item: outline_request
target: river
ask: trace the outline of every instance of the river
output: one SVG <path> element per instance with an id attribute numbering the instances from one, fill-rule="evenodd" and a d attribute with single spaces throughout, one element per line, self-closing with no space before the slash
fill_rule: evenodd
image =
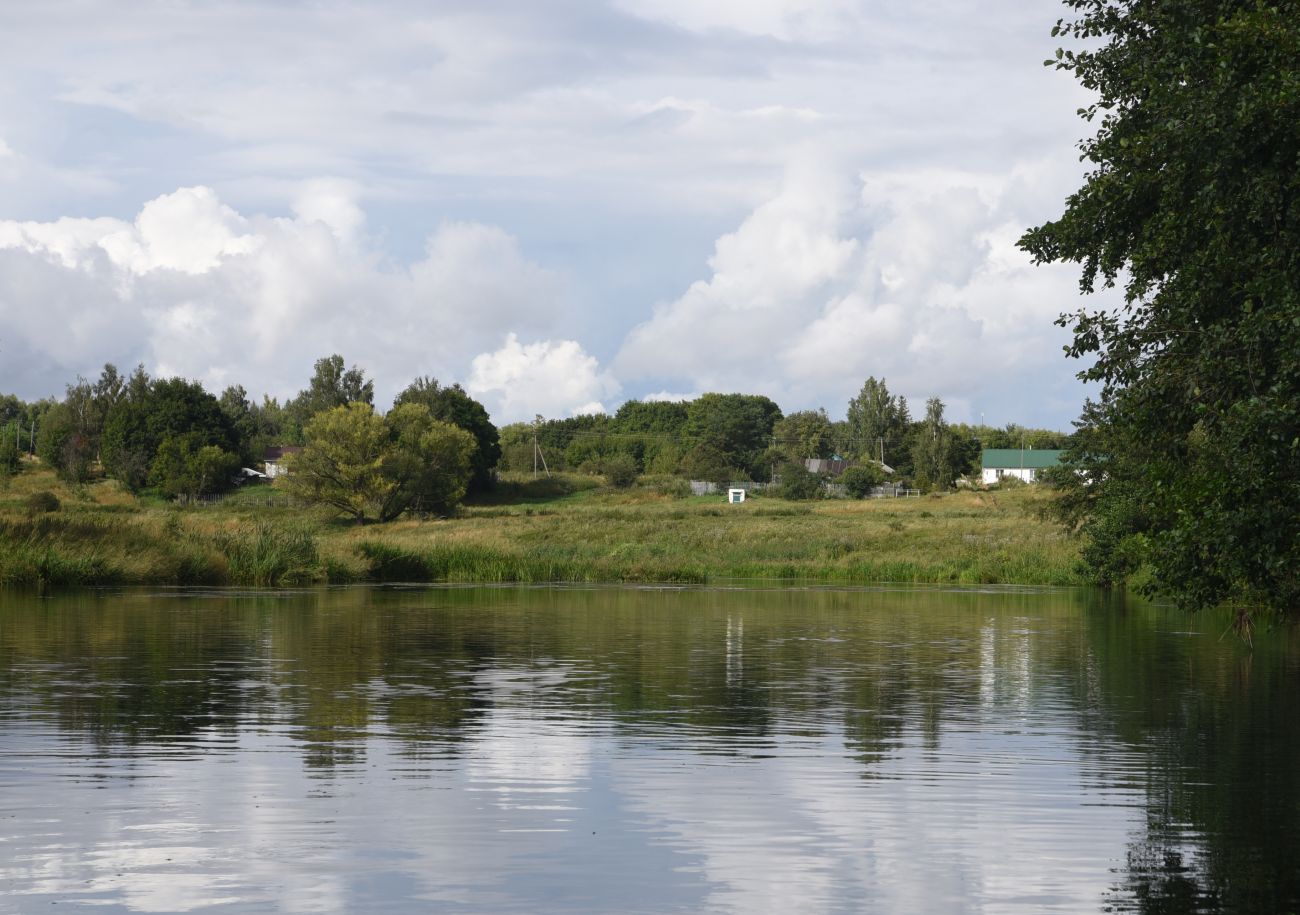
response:
<path id="1" fill-rule="evenodd" d="M 0 593 L 0 911 L 193 912 L 1279 912 L 1300 910 L 1300 646 L 1292 626 L 1259 630 L 1248 648 L 1215 615 L 1196 616 L 1086 590 L 897 588 L 777 589 L 355 587 L 284 592 L 156 589 L 91 591 L 48 597 Z"/>

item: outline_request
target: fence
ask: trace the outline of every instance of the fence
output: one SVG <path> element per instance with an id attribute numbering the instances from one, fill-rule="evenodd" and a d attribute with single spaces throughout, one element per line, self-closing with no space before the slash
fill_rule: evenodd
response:
<path id="1" fill-rule="evenodd" d="M 299 502 L 288 495 L 280 494 L 268 494 L 260 497 L 240 497 L 238 503 L 240 507 L 290 508 L 300 506 Z M 223 504 L 231 494 L 188 495 L 181 494 L 176 497 L 175 502 L 180 505 L 195 507 L 213 506 Z"/>
<path id="2" fill-rule="evenodd" d="M 721 494 L 728 488 L 744 489 L 749 495 L 772 487 L 776 484 L 760 483 L 746 481 L 732 482 L 723 487 L 714 482 L 691 480 L 690 485 L 691 492 L 694 496 Z M 888 485 L 874 487 L 867 496 L 874 499 L 885 498 L 908 498 L 921 496 L 920 490 Z M 824 482 L 823 487 L 828 497 L 835 498 L 849 498 L 846 485 L 838 483 Z"/>

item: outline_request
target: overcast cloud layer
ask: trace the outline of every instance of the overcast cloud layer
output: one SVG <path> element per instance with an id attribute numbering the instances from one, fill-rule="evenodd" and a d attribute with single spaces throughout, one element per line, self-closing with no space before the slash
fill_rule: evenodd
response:
<path id="1" fill-rule="evenodd" d="M 1084 396 L 1052 318 L 1079 305 L 1074 271 L 1032 267 L 1013 245 L 1025 227 L 1055 216 L 1082 174 L 1073 145 L 1084 127 L 1073 112 L 1086 100 L 1068 78 L 1040 65 L 1055 47 L 1048 33 L 1062 9 L 1047 0 L 901 5 L 849 0 L 598 0 L 207 4 L 52 0 L 0 10 L 0 392 L 42 397 L 108 361 L 284 397 L 304 386 L 315 358 L 336 351 L 367 369 L 385 400 L 420 373 L 463 383 L 502 421 L 612 408 L 628 397 L 688 395 L 711 389 L 766 393 L 788 410 L 824 406 L 836 417 L 869 373 L 912 398 L 943 397 L 953 418 L 1066 426 Z"/>

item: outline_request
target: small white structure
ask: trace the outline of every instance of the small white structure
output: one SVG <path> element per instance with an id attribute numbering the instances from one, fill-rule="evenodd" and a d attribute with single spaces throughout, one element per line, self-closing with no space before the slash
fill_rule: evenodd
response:
<path id="1" fill-rule="evenodd" d="M 287 469 L 284 464 L 284 456 L 300 453 L 303 449 L 299 446 L 273 446 L 266 449 L 263 460 L 265 476 L 272 480 L 287 473 Z"/>
<path id="2" fill-rule="evenodd" d="M 728 502 L 732 504 L 744 503 L 746 496 L 746 491 L 742 488 L 728 488 Z"/>

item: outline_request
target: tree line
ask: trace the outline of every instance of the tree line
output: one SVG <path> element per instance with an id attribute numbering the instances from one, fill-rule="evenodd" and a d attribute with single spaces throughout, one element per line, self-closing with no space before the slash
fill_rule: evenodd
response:
<path id="1" fill-rule="evenodd" d="M 600 414 L 509 424 L 500 429 L 503 470 L 531 470 L 543 460 L 548 468 L 607 473 L 610 467 L 630 462 L 639 473 L 669 474 L 715 482 L 747 480 L 761 481 L 798 474 L 808 459 L 840 458 L 865 470 L 873 483 L 895 480 L 928 490 L 948 488 L 959 477 L 979 471 L 983 448 L 1064 448 L 1069 436 L 1061 432 L 1010 425 L 1003 428 L 947 422 L 940 398 L 927 399 L 925 415 L 913 421 L 906 398 L 891 394 L 884 379 L 869 378 L 848 405 L 845 420 L 831 420 L 824 408 L 783 413 L 777 404 L 762 395 L 709 393 L 691 401 L 627 401 L 612 415 Z"/>
<path id="2" fill-rule="evenodd" d="M 374 382 L 336 353 L 318 360 L 305 388 L 283 403 L 269 396 L 256 403 L 238 383 L 213 396 L 194 380 L 150 377 L 142 366 L 125 376 L 109 363 L 95 381 L 80 378 L 68 385 L 64 397 L 27 404 L 10 395 L 0 398 L 0 471 L 16 469 L 18 452 L 31 448 L 66 480 L 80 483 L 99 471 L 135 492 L 151 490 L 166 496 L 195 496 L 221 492 L 233 485 L 243 467 L 257 466 L 270 445 L 302 446 L 288 458 L 293 470 L 285 484 L 305 500 L 330 506 L 358 520 L 389 520 L 410 509 L 447 513 L 467 494 L 491 489 L 498 471 L 526 471 L 537 467 L 602 474 L 622 486 L 647 473 L 721 482 L 781 478 L 789 489 L 821 485 L 805 468 L 806 460 L 839 457 L 853 466 L 844 481 L 858 494 L 888 479 L 927 490 L 949 488 L 958 477 L 978 470 L 981 447 L 1063 447 L 1063 434 L 1011 426 L 1001 429 L 946 422 L 942 400 L 930 397 L 923 416 L 913 421 L 906 398 L 892 394 L 883 379 L 868 378 L 840 421 L 832 421 L 824 408 L 785 413 L 768 396 L 738 393 L 707 393 L 691 401 L 628 401 L 614 413 L 510 424 L 497 431 L 484 408 L 457 384 L 443 385 L 428 376 L 413 379 L 385 414 L 374 409 Z"/>
<path id="3" fill-rule="evenodd" d="M 267 396 L 258 404 L 236 383 L 216 397 L 198 382 L 179 378 L 151 378 L 142 365 L 126 376 L 109 363 L 94 382 L 80 377 L 67 386 L 64 398 L 25 403 L 12 395 L 0 396 L 0 474 L 17 470 L 19 453 L 31 450 L 68 482 L 85 482 L 98 470 L 134 491 L 151 490 L 167 496 L 217 494 L 233 486 L 241 468 L 259 465 L 269 445 L 306 445 L 297 460 L 317 463 L 302 478 L 329 476 L 356 492 L 365 490 L 368 512 L 376 484 L 383 491 L 375 517 L 391 517 L 413 504 L 446 511 L 467 492 L 490 487 L 499 455 L 496 430 L 483 407 L 456 384 L 445 386 L 428 377 L 417 378 L 403 391 L 387 415 L 374 412 L 373 381 L 337 354 L 318 359 L 305 389 L 283 403 Z M 359 479 L 345 466 L 327 467 L 320 454 L 339 441 L 366 442 L 365 428 L 370 428 L 372 454 L 358 454 L 378 469 L 364 479 L 373 485 L 358 490 Z M 314 501 L 345 502 L 320 485 L 310 494 Z M 448 476 L 435 479 L 429 467 L 441 467 Z M 380 437 L 373 435 L 376 422 L 383 426 Z"/>

